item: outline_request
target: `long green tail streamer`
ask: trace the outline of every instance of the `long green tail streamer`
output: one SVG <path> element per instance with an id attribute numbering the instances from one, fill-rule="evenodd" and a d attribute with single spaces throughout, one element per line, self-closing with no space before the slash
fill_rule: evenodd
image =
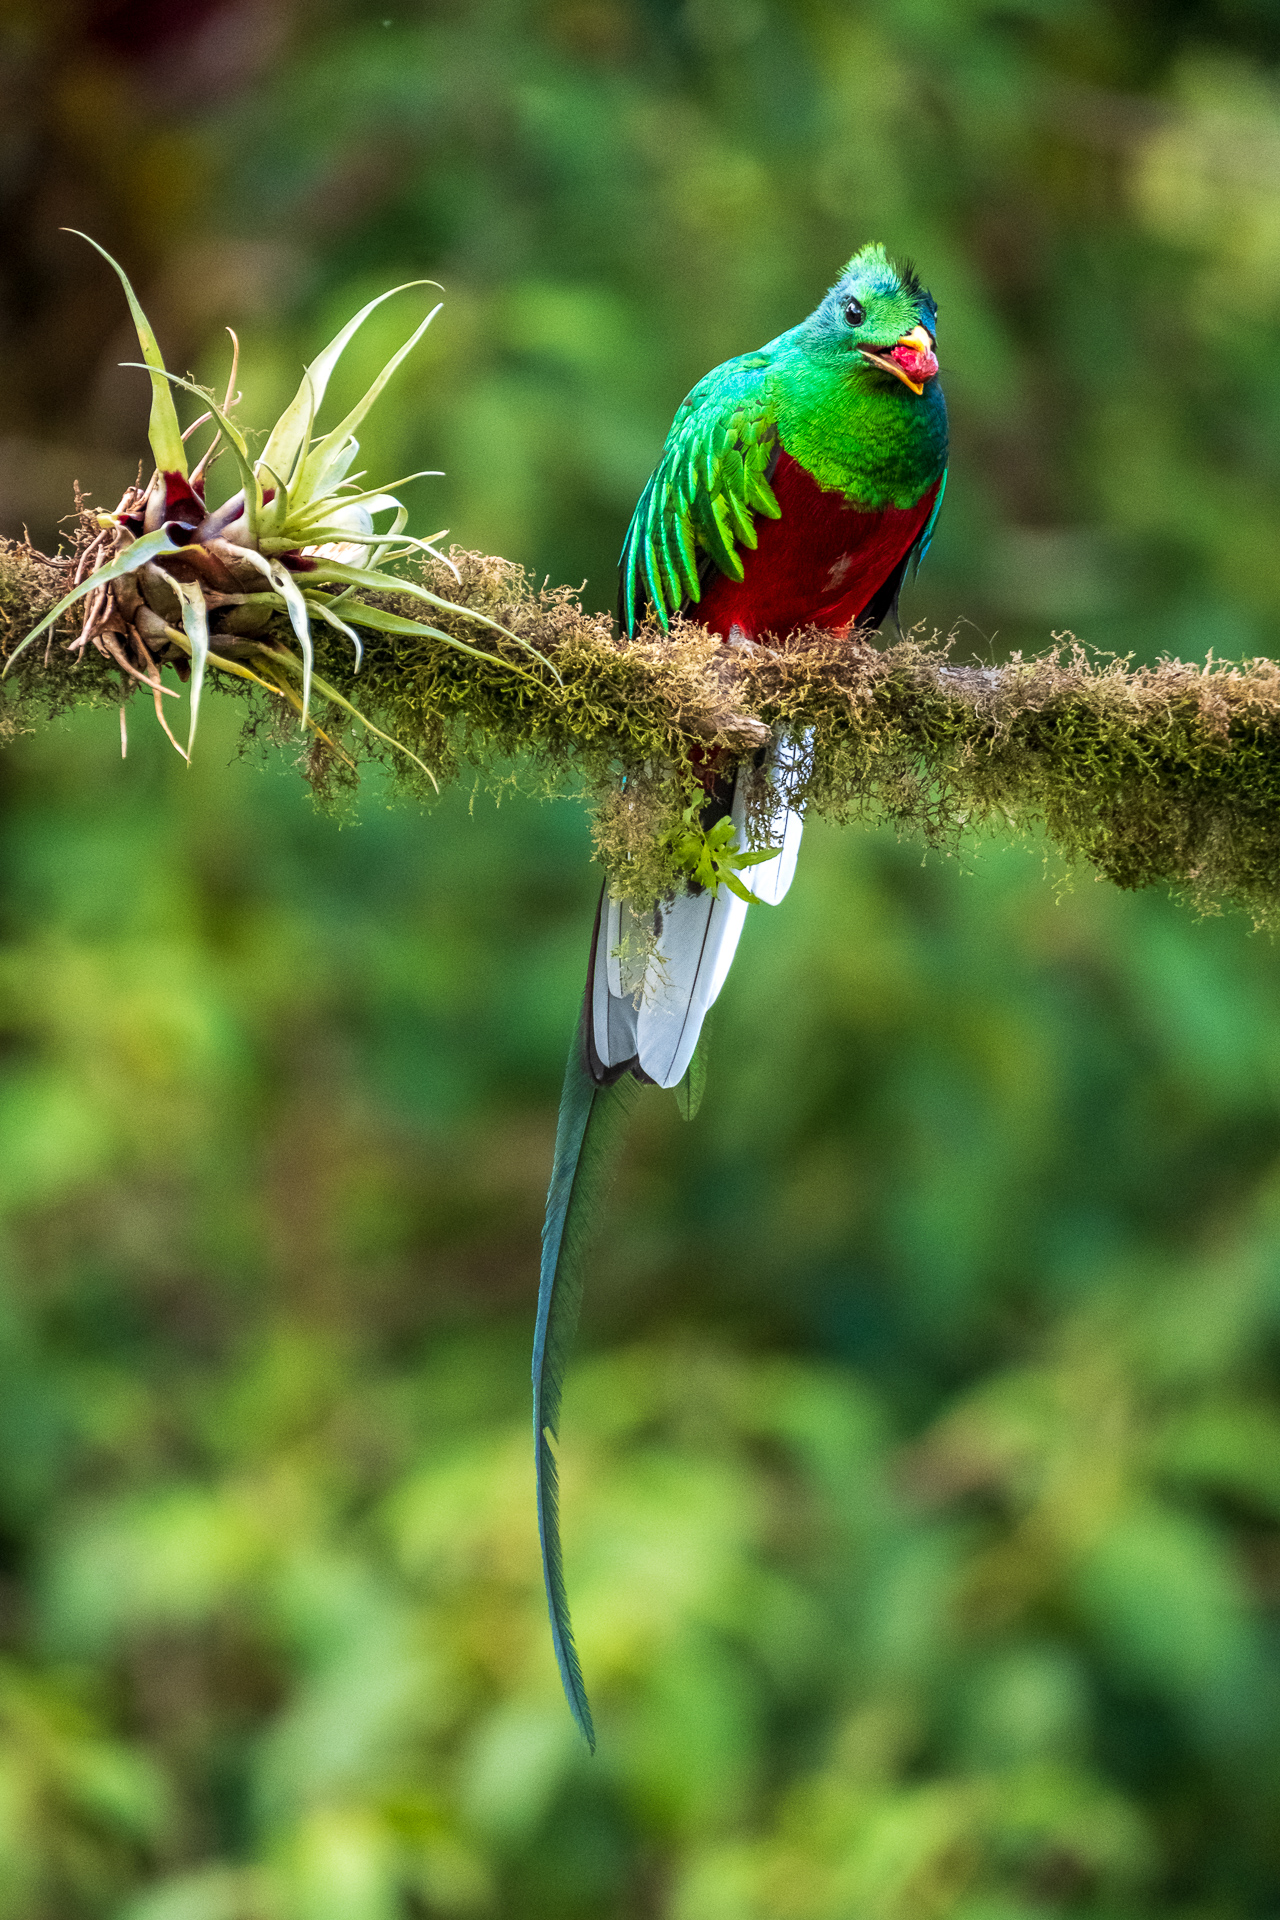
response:
<path id="1" fill-rule="evenodd" d="M 557 1464 L 551 1443 L 558 1438 L 563 1377 L 581 1303 L 587 1251 L 609 1184 L 627 1118 L 639 1089 L 629 1075 L 608 1088 L 595 1085 L 585 1065 L 585 1034 L 581 1025 L 570 1050 L 559 1113 L 554 1161 L 543 1232 L 541 1270 L 532 1367 L 538 1525 L 554 1649 L 568 1703 L 577 1724 L 594 1753 L 595 1733 L 571 1626 L 561 1553 Z"/>

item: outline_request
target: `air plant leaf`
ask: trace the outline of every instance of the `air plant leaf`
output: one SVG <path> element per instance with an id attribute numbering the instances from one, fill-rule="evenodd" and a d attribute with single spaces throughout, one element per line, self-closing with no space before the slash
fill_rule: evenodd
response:
<path id="1" fill-rule="evenodd" d="M 190 718 L 187 756 L 189 764 L 195 738 L 200 700 L 209 652 L 208 612 L 203 594 L 198 584 L 169 575 L 182 601 L 182 621 L 191 649 Z"/>
<path id="2" fill-rule="evenodd" d="M 148 433 L 149 442 L 157 470 L 176 471 L 185 477 L 188 473 L 186 450 L 172 394 L 168 386 L 163 358 L 153 331 L 122 267 L 107 251 L 88 235 L 75 229 L 65 229 L 86 241 L 108 262 L 120 280 L 134 321 L 146 369 L 151 375 L 152 399 Z"/>
<path id="3" fill-rule="evenodd" d="M 270 569 L 270 577 L 283 598 L 291 625 L 298 640 L 303 662 L 302 691 L 302 715 L 304 724 L 308 716 L 314 659 L 307 604 L 298 586 L 286 568 L 277 562 L 272 562 Z"/>
<path id="4" fill-rule="evenodd" d="M 264 500 L 260 520 L 260 545 L 274 537 L 290 517 L 290 490 L 287 484 L 261 457 L 255 464 L 260 483 L 264 475 L 270 480 L 274 488 L 274 496 L 269 503 Z M 295 539 L 293 545 L 299 544 Z"/>
<path id="5" fill-rule="evenodd" d="M 330 542 L 372 548 L 386 543 L 391 536 L 385 532 L 380 533 L 373 529 L 363 530 L 336 522 L 332 524 L 305 525 L 305 546 L 308 550 L 321 544 Z M 299 530 L 295 524 L 289 528 L 290 552 L 297 547 Z M 264 542 L 264 551 L 281 544 L 279 540 Z M 398 587 L 399 582 L 387 582 Z M 406 543 L 412 538 L 405 536 Z"/>
<path id="6" fill-rule="evenodd" d="M 379 631 L 411 637 L 436 639 L 456 650 L 529 678 L 523 670 L 493 654 L 468 644 L 432 625 L 390 612 L 344 594 L 339 602 L 345 612 L 364 626 Z M 384 581 L 382 585 L 401 583 Z"/>
<path id="7" fill-rule="evenodd" d="M 301 545 L 308 551 L 322 544 L 335 543 L 378 549 L 394 546 L 397 550 L 392 558 L 413 551 L 426 552 L 439 559 L 443 558 L 430 540 L 403 533 L 403 524 L 407 515 L 402 508 L 391 527 L 380 531 L 373 529 L 362 531 L 337 523 L 330 525 L 308 525 L 300 531 L 296 525 L 290 525 L 285 535 L 262 541 L 264 551 L 293 552 Z M 410 584 L 393 575 L 381 574 L 383 588 L 393 592 L 408 589 Z M 322 565 L 345 564 L 320 553 L 318 559 Z M 372 561 L 367 571 L 375 570 Z"/>
<path id="8" fill-rule="evenodd" d="M 357 673 L 363 660 L 363 644 L 358 632 L 338 615 L 328 597 L 323 594 L 303 595 L 309 613 L 315 614 L 351 641 L 355 655 L 355 669 Z"/>
<path id="9" fill-rule="evenodd" d="M 173 540 L 165 526 L 139 538 L 112 559 L 92 572 L 59 601 L 13 651 L 0 677 L 6 676 L 19 655 L 38 637 L 56 622 L 69 608 L 96 588 L 140 569 L 161 555 L 181 551 L 180 545 Z"/>
<path id="10" fill-rule="evenodd" d="M 331 482 L 342 478 L 351 462 L 345 451 L 348 446 L 356 448 L 355 432 L 399 366 L 416 345 L 441 309 L 441 303 L 437 303 L 408 339 L 392 357 L 346 418 L 310 450 L 303 465 L 300 486 L 302 494 L 323 492 Z M 337 470 L 344 457 L 347 464 Z"/>
<path id="11" fill-rule="evenodd" d="M 405 486 L 422 477 L 441 477 L 440 470 L 423 470 L 404 476 L 387 486 L 352 493 L 344 492 L 317 496 L 308 504 L 295 511 L 291 518 L 291 525 L 300 527 L 305 526 L 319 514 L 360 507 L 371 513 L 388 508 L 403 510 L 402 505 L 393 489 Z"/>
<path id="12" fill-rule="evenodd" d="M 419 544 L 413 537 L 402 535 L 408 519 L 407 510 L 401 503 L 387 532 L 387 542 L 365 555 L 366 563 L 371 569 L 380 570 L 388 558 L 398 557 Z M 418 549 L 433 553 L 434 549 L 425 541 Z"/>
<path id="13" fill-rule="evenodd" d="M 165 381 L 190 393 L 202 400 L 218 423 L 229 446 L 243 485 L 246 521 L 251 538 L 256 540 L 262 509 L 262 491 L 261 484 L 249 459 L 247 444 L 243 436 L 207 391 L 189 380 L 166 371 L 162 376 Z"/>
<path id="14" fill-rule="evenodd" d="M 359 568 L 324 558 L 318 567 L 308 575 L 308 585 L 339 583 L 375 591 L 404 593 L 449 612 L 465 611 L 468 618 L 508 638 L 549 669 L 559 683 L 562 677 L 552 663 L 530 643 L 496 621 L 471 609 L 461 609 L 418 583 L 364 568 Z M 418 629 L 434 633 L 449 644 L 475 654 L 477 650 L 436 629 Z M 373 610 L 365 609 L 361 616 L 365 624 L 382 624 L 367 617 Z M 386 627 L 386 631 L 411 631 L 416 623 L 410 623 L 401 629 Z"/>
<path id="15" fill-rule="evenodd" d="M 263 463 L 288 476 L 292 484 L 300 456 L 307 451 L 314 419 L 323 401 L 329 379 L 339 359 L 357 330 L 375 309 L 396 294 L 420 286 L 438 284 L 428 280 L 416 280 L 388 290 L 367 303 L 339 332 L 306 369 L 298 391 L 273 428 L 262 455 Z"/>

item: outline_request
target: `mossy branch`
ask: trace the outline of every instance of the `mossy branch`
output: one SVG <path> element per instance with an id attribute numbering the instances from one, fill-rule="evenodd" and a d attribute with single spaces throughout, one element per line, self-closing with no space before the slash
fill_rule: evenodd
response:
<path id="1" fill-rule="evenodd" d="M 422 578 L 461 607 L 483 612 L 551 660 L 561 679 L 489 631 L 490 659 L 417 638 L 366 629 L 359 672 L 343 639 L 317 640 L 317 666 L 334 690 L 432 770 L 425 775 L 324 699 L 300 766 L 322 795 L 352 784 L 360 758 L 382 758 L 406 793 L 429 791 L 469 765 L 491 770 L 513 761 L 520 779 L 543 790 L 577 784 L 595 797 L 597 848 L 616 888 L 640 904 L 671 886 L 663 837 L 695 793 L 708 755 L 750 756 L 776 736 L 809 735 L 811 752 L 787 777 L 787 795 L 814 816 L 887 821 L 932 843 L 953 845 L 967 831 L 1044 831 L 1068 862 L 1085 861 L 1123 888 L 1165 885 L 1189 892 L 1201 906 L 1238 902 L 1263 923 L 1280 920 L 1280 666 L 1270 660 L 1134 668 L 1067 642 L 1042 656 L 983 670 L 951 666 L 946 645 L 910 637 L 888 645 L 816 634 L 784 651 L 726 648 L 693 622 L 621 642 L 605 616 L 585 614 L 571 589 L 536 587 L 510 562 L 454 550 L 458 578 L 429 563 Z M 9 737 L 78 704 L 121 704 L 139 691 L 112 662 L 89 649 L 74 653 L 75 620 L 17 660 L 0 708 L 0 737 Z M 20 543 L 0 542 L 0 650 L 6 658 L 67 588 L 75 559 L 51 559 Z M 216 674 L 213 680 L 257 704 L 251 731 L 267 709 L 281 725 L 297 725 L 282 696 Z M 475 636 L 461 616 L 438 616 L 464 640 Z M 286 652 L 285 631 L 267 639 Z"/>

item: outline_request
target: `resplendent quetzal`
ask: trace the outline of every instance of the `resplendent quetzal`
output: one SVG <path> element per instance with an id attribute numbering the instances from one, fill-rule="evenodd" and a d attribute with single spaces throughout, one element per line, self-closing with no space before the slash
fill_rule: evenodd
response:
<path id="1" fill-rule="evenodd" d="M 635 509 L 621 554 L 620 621 L 628 636 L 648 611 L 665 632 L 671 613 L 685 611 L 728 642 L 782 645 L 803 628 L 874 629 L 895 609 L 905 573 L 927 550 L 946 484 L 947 420 L 936 355 L 936 304 L 910 268 L 895 266 L 879 243 L 858 252 L 811 316 L 759 349 L 718 366 L 697 384 L 676 413 L 659 462 Z M 611 1161 L 610 1147 L 636 1081 L 675 1088 L 689 1070 L 705 1015 L 725 981 L 748 905 L 731 891 L 691 887 L 659 906 L 642 942 L 628 942 L 630 909 L 602 893 L 591 948 L 585 1002 L 566 1071 L 544 1230 L 533 1369 L 538 1518 L 555 1653 L 572 1714 L 594 1749 L 592 1722 L 570 1626 L 560 1547 L 555 1455 L 563 1372 L 581 1298 L 585 1245 Z M 740 875 L 755 899 L 777 904 L 791 883 L 801 831 L 800 815 L 779 799 L 771 826 L 780 853 Z M 746 789 L 756 767 L 712 766 L 704 828 L 729 814 L 744 844 Z M 804 754 L 802 741 L 773 748 L 775 768 Z M 628 968 L 628 947 L 646 958 Z"/>

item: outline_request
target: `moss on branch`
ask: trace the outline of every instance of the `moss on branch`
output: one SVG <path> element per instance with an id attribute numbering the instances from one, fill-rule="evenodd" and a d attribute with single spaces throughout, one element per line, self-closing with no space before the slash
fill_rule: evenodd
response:
<path id="1" fill-rule="evenodd" d="M 1073 643 L 990 670 L 952 667 L 946 645 L 909 638 L 885 646 L 817 634 L 782 651 L 725 648 L 694 623 L 620 642 L 606 617 L 584 613 L 570 589 L 535 587 L 522 570 L 500 559 L 454 551 L 459 578 L 429 566 L 422 576 L 433 589 L 498 621 L 551 660 L 560 678 L 487 630 L 488 660 L 421 639 L 366 630 L 359 673 L 341 636 L 317 640 L 321 673 L 375 725 L 414 751 L 441 786 L 464 768 L 511 761 L 532 787 L 584 787 L 596 803 L 596 846 L 616 888 L 641 905 L 673 884 L 663 838 L 698 787 L 708 751 L 745 758 L 778 736 L 810 735 L 812 752 L 786 776 L 787 796 L 811 813 L 843 821 L 884 819 L 935 844 L 954 845 L 966 831 L 1044 831 L 1068 862 L 1085 861 L 1121 887 L 1173 886 L 1205 905 L 1240 903 L 1261 923 L 1280 920 L 1280 666 L 1267 659 L 1199 667 L 1168 660 L 1146 669 L 1092 656 Z M 5 683 L 0 726 L 7 737 L 78 704 L 119 704 L 141 692 L 95 651 L 69 652 L 78 628 L 73 615 L 51 641 L 28 648 Z M 0 649 L 6 658 L 67 587 L 72 564 L 5 541 L 0 544 Z M 323 700 L 317 717 L 330 742 L 314 737 L 300 764 L 320 793 L 353 783 L 360 758 L 383 759 L 404 791 L 422 793 L 428 777 Z M 294 722 L 282 698 L 218 673 L 211 681 L 249 698 L 251 732 L 267 709 L 279 727 Z M 460 616 L 439 616 L 439 623 L 472 644 L 478 632 Z M 756 838 L 767 793 L 761 776 Z M 283 653 L 287 630 L 268 637 Z"/>

